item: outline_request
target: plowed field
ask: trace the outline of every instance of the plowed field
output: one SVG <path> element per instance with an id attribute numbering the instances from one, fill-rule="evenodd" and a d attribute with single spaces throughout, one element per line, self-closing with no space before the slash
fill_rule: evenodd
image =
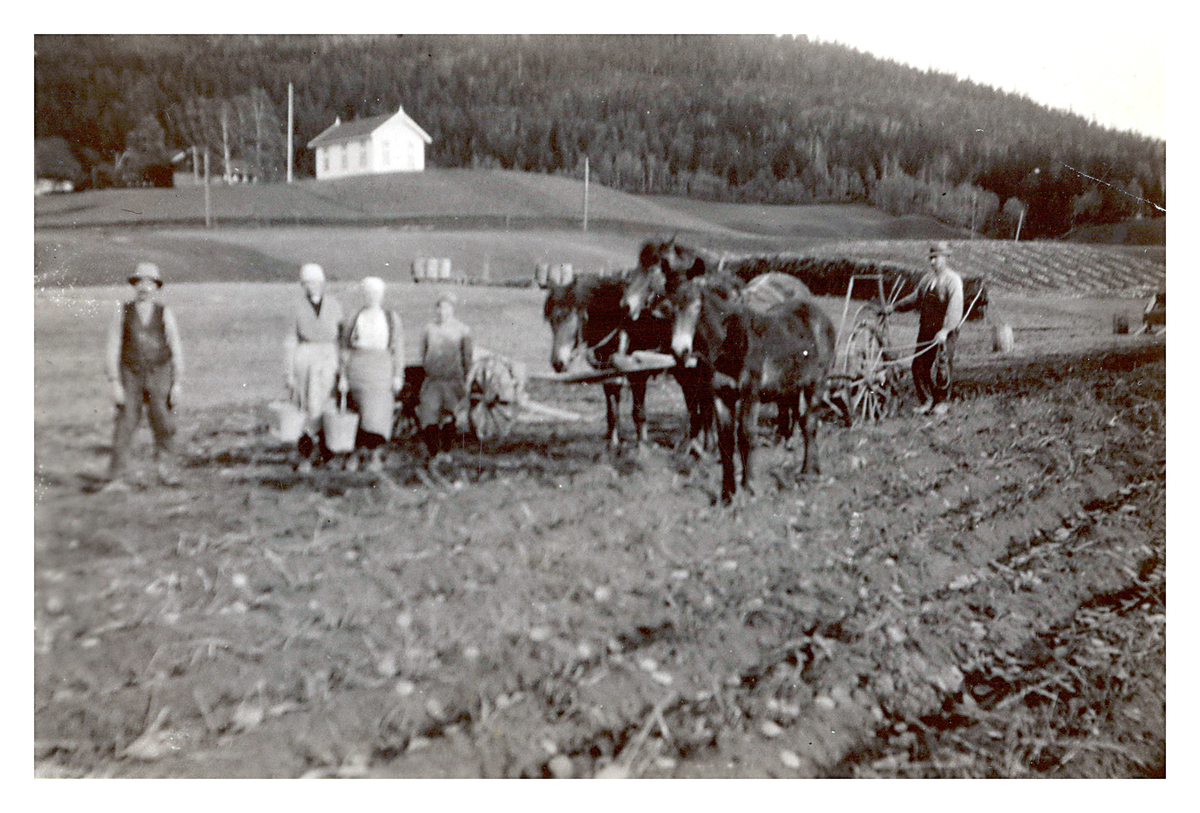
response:
<path id="1" fill-rule="evenodd" d="M 665 379 L 651 386 L 652 449 L 645 455 L 604 453 L 599 423 L 519 423 L 505 441 L 459 449 L 451 465 L 429 475 L 405 443 L 395 445 L 383 477 L 328 469 L 302 479 L 263 432 L 261 412 L 248 406 L 208 406 L 183 413 L 191 451 L 177 489 L 147 484 L 123 495 L 96 494 L 106 454 L 107 415 L 39 417 L 35 485 L 35 754 L 39 776 L 359 776 L 1142 776 L 1165 772 L 1165 351 L 1161 338 L 1132 338 L 1107 350 L 1000 360 L 966 356 L 952 412 L 941 418 L 902 416 L 866 428 L 822 427 L 823 475 L 798 483 L 795 459 L 763 440 L 757 496 L 724 510 L 712 504 L 719 486 L 717 461 L 678 458 L 669 447 L 682 430 L 678 390 Z M 592 415 L 601 414 L 600 388 L 542 383 L 530 387 L 535 400 Z"/>

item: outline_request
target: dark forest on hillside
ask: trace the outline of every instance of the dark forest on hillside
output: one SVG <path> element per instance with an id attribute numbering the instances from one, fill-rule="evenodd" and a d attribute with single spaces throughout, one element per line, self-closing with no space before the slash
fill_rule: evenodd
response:
<path id="1" fill-rule="evenodd" d="M 893 214 L 923 213 L 985 235 L 1035 237 L 1058 236 L 1078 225 L 1160 214 L 1165 206 L 1165 142 L 1115 131 L 1019 97 L 942 74 L 904 67 L 838 45 L 770 36 L 421 36 L 354 37 L 44 36 L 35 37 L 35 138 L 65 140 L 75 160 L 45 161 L 82 186 L 128 182 L 128 168 L 152 166 L 205 147 L 217 163 L 229 156 L 252 167 L 260 180 L 280 180 L 285 175 L 288 82 L 294 84 L 296 172 L 311 176 L 314 156 L 304 145 L 333 122 L 395 111 L 400 105 L 434 138 L 427 155 L 429 166 L 499 168 L 582 177 L 586 156 L 593 181 L 630 192 L 761 203 L 869 202 Z"/>

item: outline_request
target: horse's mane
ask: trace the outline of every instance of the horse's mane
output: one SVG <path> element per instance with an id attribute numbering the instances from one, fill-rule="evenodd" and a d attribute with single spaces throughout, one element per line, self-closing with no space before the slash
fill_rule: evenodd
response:
<path id="1" fill-rule="evenodd" d="M 692 279 L 688 282 L 695 286 L 703 293 L 711 297 L 734 303 L 747 284 L 737 275 L 724 271 L 703 275 Z"/>
<path id="2" fill-rule="evenodd" d="M 659 242 L 645 242 L 639 254 L 639 268 L 646 270 L 658 267 L 677 282 L 679 278 L 690 279 L 709 273 L 709 264 L 699 252 L 676 242 L 676 238 L 673 235 L 670 239 Z"/>
<path id="3" fill-rule="evenodd" d="M 612 300 L 614 304 L 618 304 L 625 281 L 625 276 L 628 272 L 616 274 L 583 273 L 576 275 L 570 283 L 551 287 L 544 306 L 544 318 L 549 321 L 554 311 L 563 309 L 581 311 L 601 303 L 608 305 L 608 300 Z"/>

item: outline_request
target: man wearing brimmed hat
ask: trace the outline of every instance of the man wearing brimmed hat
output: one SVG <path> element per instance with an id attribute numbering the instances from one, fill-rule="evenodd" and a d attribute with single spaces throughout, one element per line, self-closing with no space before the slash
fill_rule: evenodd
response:
<path id="1" fill-rule="evenodd" d="M 293 402 L 306 416 L 305 426 L 298 443 L 299 462 L 298 469 L 303 472 L 311 470 L 313 463 L 321 455 L 320 438 L 322 412 L 332 403 L 339 364 L 339 341 L 344 321 L 343 311 L 339 302 L 325 292 L 326 279 L 322 267 L 315 263 L 307 263 L 301 266 L 299 277 L 304 296 L 297 299 L 285 338 L 285 381 Z"/>
<path id="2" fill-rule="evenodd" d="M 951 249 L 947 241 L 938 241 L 929 248 L 928 257 L 931 269 L 920 281 L 914 292 L 895 303 L 897 310 L 917 302 L 920 315 L 919 329 L 912 368 L 914 382 L 920 402 L 914 411 L 918 414 L 925 414 L 932 409 L 937 415 L 945 414 L 952 381 L 951 369 L 959 328 L 963 318 L 963 285 L 961 277 L 948 266 L 947 259 Z"/>
<path id="3" fill-rule="evenodd" d="M 473 341 L 469 327 L 454 317 L 454 308 L 458 298 L 451 292 L 445 292 L 437 298 L 435 320 L 424 328 L 421 346 L 421 355 L 425 376 L 421 389 L 416 413 L 422 429 L 422 438 L 431 457 L 446 453 L 452 446 L 454 428 L 464 422 L 467 404 L 467 378 L 473 363 Z"/>
<path id="4" fill-rule="evenodd" d="M 175 429 L 173 410 L 178 401 L 183 368 L 183 359 L 176 320 L 171 309 L 154 300 L 163 283 L 161 273 L 155 264 L 143 261 L 128 280 L 135 290 L 134 299 L 123 304 L 117 313 L 109 335 L 106 370 L 117 409 L 110 472 L 110 489 L 122 488 L 133 436 L 145 407 L 154 437 L 159 478 L 166 484 L 176 484 L 176 479 L 172 469 Z"/>

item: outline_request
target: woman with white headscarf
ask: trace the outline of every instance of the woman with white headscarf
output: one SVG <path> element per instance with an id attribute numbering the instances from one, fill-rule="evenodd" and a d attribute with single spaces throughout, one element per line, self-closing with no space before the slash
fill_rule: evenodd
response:
<path id="1" fill-rule="evenodd" d="M 331 403 L 339 365 L 338 344 L 343 323 L 343 311 L 339 302 L 325 292 L 325 275 L 321 266 L 315 263 L 306 263 L 301 268 L 299 277 L 304 296 L 297 299 L 285 338 L 285 380 L 293 401 L 305 414 L 305 425 L 298 443 L 299 461 L 298 468 L 302 473 L 311 470 L 314 461 L 320 457 L 321 414 Z"/>
<path id="2" fill-rule="evenodd" d="M 349 393 L 351 406 L 360 416 L 358 446 L 369 455 L 368 470 L 381 471 L 383 447 L 391 437 L 396 397 L 403 387 L 405 364 L 403 326 L 397 312 L 382 307 L 385 290 L 384 282 L 379 277 L 367 277 L 361 283 L 367 304 L 347 323 L 341 375 L 339 379 L 339 390 Z M 357 468 L 359 460 L 357 453 L 346 462 L 350 469 Z"/>

